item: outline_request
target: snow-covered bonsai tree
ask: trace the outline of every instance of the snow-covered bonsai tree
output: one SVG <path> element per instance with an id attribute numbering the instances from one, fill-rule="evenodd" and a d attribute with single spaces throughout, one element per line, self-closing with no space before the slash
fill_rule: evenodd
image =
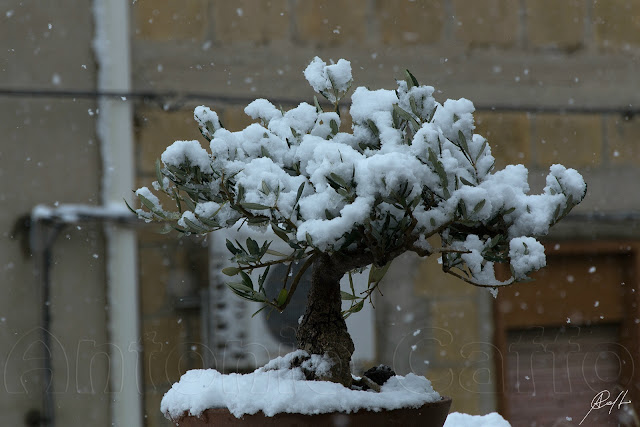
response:
<path id="1" fill-rule="evenodd" d="M 180 232 L 201 234 L 239 225 L 264 229 L 268 227 L 291 248 L 287 254 L 270 250 L 270 242 L 258 242 L 250 238 L 246 242 L 226 241 L 234 264 L 222 272 L 235 278 L 228 286 L 240 296 L 281 312 L 287 307 L 305 270 L 312 268 L 312 283 L 305 312 L 297 331 L 297 346 L 311 355 L 320 355 L 330 362 L 330 370 L 307 370 L 308 379 L 330 380 L 348 386 L 353 382 L 349 366 L 354 347 L 343 318 L 360 310 L 378 286 L 392 260 L 408 250 L 422 256 L 441 256 L 443 271 L 476 286 L 497 290 L 501 286 L 528 279 L 528 274 L 546 265 L 543 246 L 536 240 L 583 199 L 587 188 L 579 172 L 559 165 L 552 165 L 542 194 L 529 196 L 528 171 L 523 165 L 512 165 L 496 172 L 487 139 L 474 133 L 473 103 L 466 99 L 435 102 L 433 87 L 420 85 L 410 71 L 397 84 L 397 90 L 371 90 L 359 86 L 351 96 L 352 133 L 341 132 L 339 103 L 353 84 L 350 63 L 342 59 L 330 66 L 316 56 L 303 73 L 312 87 L 332 104 L 331 111 L 325 111 L 314 96 L 315 106 L 304 102 L 287 112 L 260 98 L 247 105 L 245 113 L 259 121 L 235 133 L 223 127 L 216 113 L 205 107 L 196 107 L 194 116 L 211 151 L 207 151 L 198 141 L 177 141 L 165 150 L 157 164 L 157 180 L 152 187 L 177 202 L 173 210 L 163 207 L 155 194 L 145 186 L 135 191 L 143 206 L 135 212 L 147 220 L 164 221 Z M 267 298 L 263 284 L 270 265 L 303 265 L 294 277 L 287 274 L 278 297 Z M 368 289 L 362 293 L 341 291 L 339 282 L 343 276 L 371 266 Z M 505 263 L 510 267 L 511 277 L 501 281 L 495 278 L 494 263 Z M 255 284 L 248 273 L 255 270 L 264 270 Z M 351 308 L 343 313 L 341 300 L 351 300 Z"/>

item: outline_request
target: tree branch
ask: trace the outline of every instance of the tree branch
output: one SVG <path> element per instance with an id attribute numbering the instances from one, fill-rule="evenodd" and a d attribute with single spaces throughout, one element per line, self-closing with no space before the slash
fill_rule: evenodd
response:
<path id="1" fill-rule="evenodd" d="M 251 264 L 243 266 L 241 266 L 237 267 L 241 270 L 250 270 L 262 268 L 265 268 L 272 265 L 285 263 L 285 262 L 289 261 L 293 261 L 295 260 L 291 257 L 287 257 L 289 258 L 280 259 L 257 264 Z"/>
<path id="2" fill-rule="evenodd" d="M 513 277 L 509 278 L 508 280 L 503 282 L 499 282 L 496 284 L 485 284 L 477 282 L 455 272 L 451 270 L 442 270 L 446 273 L 458 278 L 466 282 L 477 287 L 488 288 L 496 288 L 500 286 L 506 286 L 515 283 L 515 278 Z"/>
<path id="3" fill-rule="evenodd" d="M 293 294 L 294 294 L 301 279 L 306 271 L 313 263 L 316 257 L 317 253 L 315 253 L 309 257 L 295 276 L 288 293 L 286 298 L 280 310 L 281 311 L 285 309 L 288 305 L 292 298 Z"/>

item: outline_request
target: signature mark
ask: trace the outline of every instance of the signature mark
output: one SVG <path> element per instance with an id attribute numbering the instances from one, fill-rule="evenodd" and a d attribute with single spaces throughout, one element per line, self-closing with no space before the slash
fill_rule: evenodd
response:
<path id="1" fill-rule="evenodd" d="M 623 405 L 633 403 L 629 400 L 625 400 L 628 393 L 628 390 L 621 391 L 614 400 L 610 400 L 612 394 L 607 390 L 602 390 L 594 396 L 592 400 L 590 409 L 579 424 L 580 426 L 593 410 L 599 410 L 608 406 L 609 406 L 609 414 L 612 414 L 613 408 L 617 406 L 618 410 Z"/>

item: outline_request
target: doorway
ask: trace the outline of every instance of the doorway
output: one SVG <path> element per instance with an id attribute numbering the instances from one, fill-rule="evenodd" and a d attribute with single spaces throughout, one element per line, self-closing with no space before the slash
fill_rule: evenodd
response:
<path id="1" fill-rule="evenodd" d="M 533 275 L 535 282 L 514 285 L 500 291 L 494 307 L 496 352 L 495 357 L 498 375 L 498 410 L 515 426 L 636 426 L 640 399 L 639 353 L 640 331 L 640 315 L 638 300 L 638 252 L 635 245 L 623 242 L 585 243 L 560 242 L 546 245 L 547 267 Z M 592 404 L 603 408 L 590 411 Z"/>

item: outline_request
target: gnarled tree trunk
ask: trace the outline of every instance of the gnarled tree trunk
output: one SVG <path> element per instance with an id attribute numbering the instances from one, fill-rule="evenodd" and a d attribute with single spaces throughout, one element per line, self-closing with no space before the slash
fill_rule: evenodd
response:
<path id="1" fill-rule="evenodd" d="M 298 328 L 297 333 L 298 348 L 306 351 L 310 354 L 327 355 L 332 359 L 332 365 L 329 375 L 313 378 L 319 380 L 338 382 L 349 388 L 352 382 L 350 364 L 354 346 L 341 312 L 340 280 L 347 271 L 342 264 L 325 254 L 319 254 L 314 262 L 312 276 L 312 284 L 309 292 L 306 310 L 301 323 Z"/>

